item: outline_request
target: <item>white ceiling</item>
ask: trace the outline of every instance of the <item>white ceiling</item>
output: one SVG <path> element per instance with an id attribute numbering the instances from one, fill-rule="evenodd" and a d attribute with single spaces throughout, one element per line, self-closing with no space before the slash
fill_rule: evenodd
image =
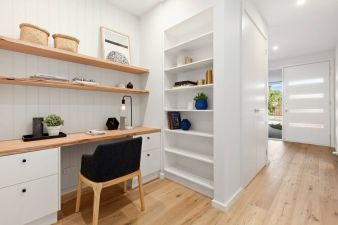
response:
<path id="1" fill-rule="evenodd" d="M 136 16 L 141 16 L 163 0 L 107 0 L 110 2 L 115 5 L 119 8 L 124 10 Z"/>
<path id="2" fill-rule="evenodd" d="M 264 18 L 268 25 L 269 32 L 270 52 L 270 59 L 271 61 L 301 56 L 335 49 L 338 39 L 338 0 L 307 0 L 305 5 L 298 7 L 296 5 L 296 0 L 252 0 Z M 271 48 L 275 45 L 279 45 L 279 51 L 271 51 Z"/>

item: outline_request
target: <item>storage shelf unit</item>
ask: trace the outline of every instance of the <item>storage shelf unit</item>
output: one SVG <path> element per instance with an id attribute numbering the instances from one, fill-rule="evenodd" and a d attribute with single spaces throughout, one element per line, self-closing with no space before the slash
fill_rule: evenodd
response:
<path id="1" fill-rule="evenodd" d="M 195 152 L 191 150 L 187 150 L 179 148 L 173 147 L 167 147 L 166 149 L 165 147 L 165 152 L 167 152 L 178 155 L 193 159 L 198 160 L 202 162 L 213 164 L 213 157 L 209 155 L 198 153 Z"/>
<path id="2" fill-rule="evenodd" d="M 36 86 L 46 87 L 57 88 L 69 89 L 84 90 L 93 91 L 110 92 L 117 93 L 140 94 L 147 94 L 150 92 L 149 91 L 141 89 L 130 89 L 117 87 L 98 85 L 90 85 L 76 84 L 68 82 L 60 81 L 47 80 L 34 78 L 19 78 L 7 76 L 0 76 L 0 84 L 11 84 L 15 85 Z"/>
<path id="3" fill-rule="evenodd" d="M 106 60 L 101 59 L 94 57 L 80 54 L 58 49 L 43 46 L 16 39 L 0 36 L 0 49 L 3 49 L 18 52 L 34 55 L 50 58 L 81 64 L 102 68 L 120 71 L 128 73 L 137 74 L 145 74 L 149 73 L 149 70 L 144 68 L 135 66 L 117 63 Z"/>
<path id="4" fill-rule="evenodd" d="M 185 86 L 177 88 L 171 88 L 164 90 L 167 92 L 183 92 L 191 90 L 196 90 L 209 89 L 213 88 L 213 84 L 206 84 L 206 85 L 190 86 Z"/>
<path id="5" fill-rule="evenodd" d="M 194 109 L 196 110 L 181 109 L 167 109 L 164 111 L 171 112 L 189 112 L 204 113 L 210 113 L 214 111 L 212 109 L 204 110 L 198 110 Z"/>
<path id="6" fill-rule="evenodd" d="M 212 23 L 213 25 L 212 7 L 194 16 L 171 27 L 164 31 L 164 94 L 164 106 L 163 110 L 166 120 L 169 112 L 181 112 L 181 119 L 187 119 L 192 123 L 191 130 L 186 131 L 179 129 L 168 129 L 167 121 L 165 121 L 164 138 L 164 173 L 167 178 L 172 179 L 197 191 L 210 197 L 213 197 L 213 125 L 213 84 L 208 84 L 196 86 L 174 87 L 175 82 L 188 80 L 193 81 L 205 78 L 206 71 L 213 68 L 213 38 Z M 191 102 L 198 92 L 203 92 L 207 94 L 209 108 L 206 110 L 187 109 L 188 103 Z M 185 56 L 191 57 L 194 61 L 189 64 L 180 65 Z"/>
<path id="7" fill-rule="evenodd" d="M 209 59 L 204 59 L 188 64 L 186 64 L 170 68 L 165 69 L 165 72 L 169 73 L 174 74 L 182 72 L 185 72 L 191 70 L 203 68 L 207 67 L 211 67 L 213 64 L 213 58 L 207 58 Z"/>
<path id="8" fill-rule="evenodd" d="M 189 51 L 194 50 L 197 48 L 202 48 L 206 46 L 210 46 L 211 43 L 212 45 L 213 39 L 213 32 L 209 32 L 196 37 L 178 44 L 165 50 L 165 53 L 176 54 L 182 51 Z"/>
<path id="9" fill-rule="evenodd" d="M 190 181 L 194 183 L 202 186 L 209 189 L 213 190 L 213 181 L 196 175 L 192 173 L 188 172 L 183 169 L 182 169 L 175 167 L 167 167 L 169 168 L 165 168 L 165 172 L 167 172 L 175 175 Z"/>
<path id="10" fill-rule="evenodd" d="M 192 189 L 213 198 L 213 136 L 213 83 L 202 85 L 194 86 L 174 87 L 175 82 L 188 80 L 193 81 L 205 79 L 206 71 L 213 68 L 213 54 L 212 7 L 194 16 L 171 27 L 164 31 L 164 81 L 164 105 L 163 111 L 165 120 L 164 123 L 164 169 L 163 167 L 165 177 L 172 179 Z M 190 130 L 172 129 L 168 129 L 168 112 L 181 112 L 181 119 L 188 119 L 192 125 Z M 187 109 L 189 104 L 194 98 L 198 92 L 204 92 L 208 97 L 208 102 L 209 108 L 205 110 Z M 183 61 L 180 61 L 186 57 L 192 57 L 193 63 L 181 65 Z"/>

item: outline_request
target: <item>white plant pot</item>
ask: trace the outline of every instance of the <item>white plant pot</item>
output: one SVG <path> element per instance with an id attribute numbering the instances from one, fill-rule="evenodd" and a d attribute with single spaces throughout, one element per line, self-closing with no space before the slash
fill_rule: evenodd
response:
<path id="1" fill-rule="evenodd" d="M 62 125 L 58 126 L 47 126 L 48 135 L 51 136 L 58 136 L 62 127 Z"/>

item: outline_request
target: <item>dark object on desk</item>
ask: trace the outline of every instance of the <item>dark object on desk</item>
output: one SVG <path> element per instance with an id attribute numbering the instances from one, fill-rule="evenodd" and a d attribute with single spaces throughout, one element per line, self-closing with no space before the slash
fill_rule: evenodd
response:
<path id="1" fill-rule="evenodd" d="M 35 141 L 49 139 L 58 138 L 67 137 L 67 135 L 65 133 L 61 132 L 60 131 L 59 135 L 55 136 L 49 136 L 48 133 L 44 133 L 40 136 L 28 135 L 24 135 L 23 134 L 22 139 L 24 142 Z"/>
<path id="2" fill-rule="evenodd" d="M 45 118 L 39 117 L 37 118 L 33 118 L 33 136 L 37 137 L 41 137 L 43 134 L 43 119 Z"/>
<path id="3" fill-rule="evenodd" d="M 180 112 L 169 112 L 167 113 L 168 125 L 169 129 L 180 129 L 181 127 L 181 119 Z"/>
<path id="4" fill-rule="evenodd" d="M 141 210 L 144 211 L 144 201 L 142 179 L 140 168 L 142 141 L 142 137 L 108 144 L 103 144 L 98 146 L 92 155 L 83 155 L 81 162 L 81 171 L 79 175 L 79 181 L 77 191 L 76 207 L 75 212 L 79 212 L 80 211 L 82 184 L 83 183 L 93 188 L 94 195 L 93 218 L 93 225 L 98 225 L 100 198 L 102 188 L 112 186 L 122 182 L 124 182 L 124 191 L 127 192 L 126 181 L 132 179 L 137 176 L 139 184 L 139 190 L 141 205 Z"/>
<path id="5" fill-rule="evenodd" d="M 189 86 L 196 86 L 197 84 L 197 82 L 186 80 L 187 81 L 183 81 L 175 82 L 174 87 Z"/>
<path id="6" fill-rule="evenodd" d="M 133 85 L 130 81 L 126 86 L 128 89 L 133 89 Z"/>
<path id="7" fill-rule="evenodd" d="M 119 122 L 115 117 L 113 118 L 108 118 L 107 123 L 106 121 L 106 125 L 108 129 L 109 130 L 117 130 L 119 126 Z"/>

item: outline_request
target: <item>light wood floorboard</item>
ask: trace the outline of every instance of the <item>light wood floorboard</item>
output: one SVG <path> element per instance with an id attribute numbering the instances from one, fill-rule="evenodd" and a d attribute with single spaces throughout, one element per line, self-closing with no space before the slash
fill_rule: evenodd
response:
<path id="1" fill-rule="evenodd" d="M 270 164 L 259 173 L 255 178 L 243 191 L 228 212 L 224 213 L 211 207 L 211 199 L 173 182 L 168 180 L 157 180 L 144 186 L 146 210 L 141 213 L 137 189 L 123 193 L 123 188 L 116 186 L 102 190 L 99 220 L 99 225 L 209 225 L 338 225 L 338 157 L 331 155 L 331 148 L 325 147 L 292 143 L 286 143 L 279 141 L 269 141 L 269 152 Z M 75 194 L 70 194 L 63 197 L 62 209 L 59 215 L 60 220 L 57 224 L 70 225 L 77 225 L 90 224 L 92 219 L 93 195 L 91 191 L 84 191 L 80 213 L 74 213 L 75 205 Z"/>

